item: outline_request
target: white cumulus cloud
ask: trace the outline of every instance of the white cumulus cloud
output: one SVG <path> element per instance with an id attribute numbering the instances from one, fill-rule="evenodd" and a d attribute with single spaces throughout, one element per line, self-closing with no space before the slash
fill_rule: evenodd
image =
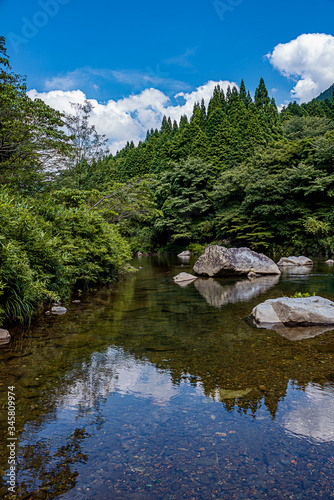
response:
<path id="1" fill-rule="evenodd" d="M 95 125 L 98 133 L 105 134 L 109 140 L 111 152 L 115 152 L 123 147 L 127 141 L 133 140 L 136 144 L 145 138 L 147 130 L 153 128 L 160 128 L 163 115 L 170 116 L 172 120 L 180 120 L 181 116 L 185 114 L 189 117 L 192 113 L 194 103 L 203 99 L 207 105 L 215 87 L 218 83 L 224 91 L 236 84 L 228 81 L 210 81 L 191 92 L 180 92 L 174 96 L 176 100 L 181 99 L 182 103 L 174 105 L 168 96 L 161 91 L 153 88 L 148 88 L 137 94 L 117 100 L 110 100 L 105 103 L 100 103 L 95 99 L 88 99 L 93 107 L 91 123 Z M 81 90 L 53 90 L 45 92 L 39 92 L 34 89 L 28 92 L 29 97 L 33 99 L 37 98 L 41 99 L 47 104 L 57 110 L 68 113 L 72 111 L 70 102 L 84 103 L 86 96 Z"/>
<path id="2" fill-rule="evenodd" d="M 302 102 L 307 102 L 321 93 L 334 83 L 334 36 L 321 33 L 310 33 L 301 35 L 287 43 L 281 43 L 276 46 L 272 52 L 266 55 L 272 65 L 285 76 L 293 79 L 297 82 L 290 93 L 294 98 L 298 98 Z"/>

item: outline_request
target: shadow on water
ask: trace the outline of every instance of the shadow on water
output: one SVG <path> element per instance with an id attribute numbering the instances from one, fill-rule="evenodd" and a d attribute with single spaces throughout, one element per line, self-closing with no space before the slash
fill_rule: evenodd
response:
<path id="1" fill-rule="evenodd" d="M 257 329 L 245 321 L 254 306 L 266 299 L 292 294 L 297 291 L 315 293 L 334 300 L 334 289 L 331 270 L 319 265 L 296 274 L 289 271 L 280 277 L 266 277 L 251 281 L 243 279 L 198 279 L 183 289 L 173 282 L 172 277 L 182 271 L 191 272 L 191 264 L 161 257 L 135 261 L 144 268 L 114 286 L 83 297 L 81 304 L 70 304 L 66 316 L 41 318 L 29 331 L 18 331 L 13 343 L 1 348 L 1 401 L 4 410 L 1 415 L 1 461 L 3 481 L 0 493 L 6 499 L 8 463 L 6 412 L 7 386 L 15 386 L 18 472 L 16 490 L 17 498 L 52 498 L 187 499 L 306 498 L 333 498 L 334 397 L 333 331 L 311 338 L 293 341 L 274 331 Z"/>

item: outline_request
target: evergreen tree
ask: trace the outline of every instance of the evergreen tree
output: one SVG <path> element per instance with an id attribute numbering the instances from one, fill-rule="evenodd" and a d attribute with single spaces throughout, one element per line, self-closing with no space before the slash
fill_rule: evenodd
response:
<path id="1" fill-rule="evenodd" d="M 181 129 L 188 125 L 189 124 L 188 117 L 186 115 L 182 115 L 184 116 L 181 116 L 179 125 L 179 129 Z"/>
<path id="2" fill-rule="evenodd" d="M 201 109 L 201 114 L 200 125 L 203 131 L 206 125 L 207 117 L 207 113 L 204 99 L 202 99 L 201 102 L 200 111 Z"/>
<path id="3" fill-rule="evenodd" d="M 210 99 L 208 107 L 207 115 L 208 119 L 217 109 L 222 109 L 221 92 L 220 86 L 218 84 L 214 89 L 212 98 Z"/>
<path id="4" fill-rule="evenodd" d="M 248 98 L 244 81 L 242 78 L 240 86 L 240 90 L 239 95 L 240 95 L 240 99 L 244 104 L 247 109 L 248 105 Z"/>
<path id="5" fill-rule="evenodd" d="M 270 103 L 268 92 L 265 85 L 264 79 L 261 77 L 259 85 L 256 89 L 254 97 L 255 99 L 255 104 L 257 108 L 262 109 L 266 112 L 267 107 Z"/>

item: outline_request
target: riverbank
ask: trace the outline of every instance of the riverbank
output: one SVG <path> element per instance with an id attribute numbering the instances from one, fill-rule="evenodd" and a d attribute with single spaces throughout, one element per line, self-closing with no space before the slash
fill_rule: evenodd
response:
<path id="1" fill-rule="evenodd" d="M 61 203 L 56 203 L 52 194 L 34 198 L 26 198 L 13 194 L 3 187 L 0 191 L 0 262 L 0 320 L 6 324 L 17 321 L 25 323 L 30 321 L 36 311 L 45 304 L 62 302 L 68 299 L 74 291 L 88 290 L 114 281 L 131 259 L 130 246 L 115 226 L 107 223 L 100 214 L 89 210 L 87 206 L 68 207 Z"/>

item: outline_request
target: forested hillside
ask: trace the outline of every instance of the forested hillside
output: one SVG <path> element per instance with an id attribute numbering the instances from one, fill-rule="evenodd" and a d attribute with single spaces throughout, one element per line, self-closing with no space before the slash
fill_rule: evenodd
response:
<path id="1" fill-rule="evenodd" d="M 326 99 L 331 100 L 334 88 L 334 82 L 330 87 L 320 94 L 316 99 L 322 101 L 326 101 Z"/>
<path id="2" fill-rule="evenodd" d="M 202 245 L 217 241 L 235 245 L 245 245 L 279 255 L 285 252 L 313 254 L 317 253 L 330 254 L 334 251 L 333 228 L 334 213 L 332 207 L 333 190 L 334 132 L 334 99 L 322 101 L 314 100 L 307 104 L 290 103 L 279 115 L 274 99 L 269 96 L 262 78 L 252 99 L 242 80 L 239 91 L 235 87 L 224 92 L 217 86 L 207 107 L 204 102 L 196 103 L 190 120 L 184 115 L 177 124 L 164 116 L 160 130 L 149 130 L 145 140 L 136 146 L 131 142 L 114 156 L 110 155 L 92 165 L 83 165 L 81 175 L 83 188 L 89 190 L 93 188 L 103 191 L 115 182 L 131 184 L 135 179 L 145 179 L 150 186 L 160 213 L 146 219 L 122 227 L 123 234 L 130 239 L 133 250 L 160 251 L 176 251 L 181 248 L 195 249 Z"/>
<path id="3" fill-rule="evenodd" d="M 237 246 L 243 245 L 278 256 L 286 252 L 330 255 L 334 253 L 334 91 L 330 99 L 314 100 L 306 104 L 291 103 L 279 113 L 274 100 L 269 95 L 262 77 L 253 98 L 242 80 L 239 88 L 228 88 L 226 93 L 217 85 L 207 106 L 203 101 L 195 104 L 191 117 L 184 116 L 177 122 L 165 116 L 159 130 L 149 130 L 144 141 L 136 145 L 131 141 L 115 155 L 108 154 L 107 140 L 90 125 L 91 103 L 73 105 L 72 115 L 61 114 L 40 101 L 28 99 L 24 78 L 11 72 L 4 38 L 0 36 L 0 219 L 0 314 L 7 318 L 28 318 L 42 301 L 63 300 L 76 289 L 86 289 L 111 280 L 130 259 L 131 251 L 172 252 L 187 248 L 197 252 L 205 245 L 216 242 Z"/>

